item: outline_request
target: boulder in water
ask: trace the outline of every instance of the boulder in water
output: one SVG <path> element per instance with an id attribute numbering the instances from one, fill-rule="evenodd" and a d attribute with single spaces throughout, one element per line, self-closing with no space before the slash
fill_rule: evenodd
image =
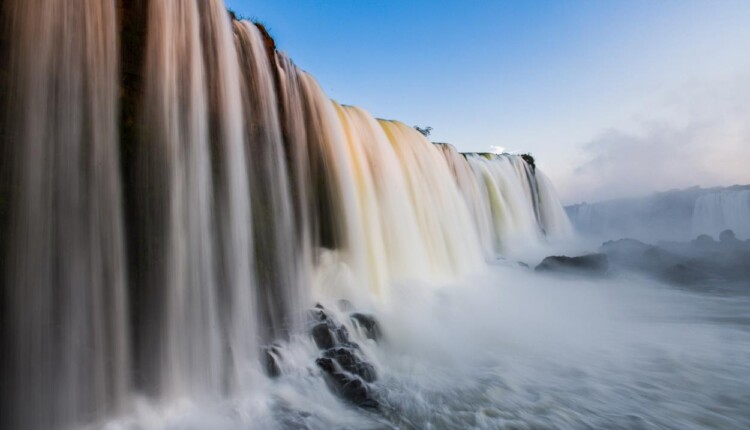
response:
<path id="1" fill-rule="evenodd" d="M 339 347 L 330 349 L 324 353 L 324 358 L 335 360 L 343 370 L 360 377 L 367 382 L 374 382 L 376 378 L 375 367 L 368 363 L 361 358 L 355 349 L 344 347 Z"/>
<path id="2" fill-rule="evenodd" d="M 363 380 L 356 376 L 339 370 L 333 359 L 323 357 L 316 360 L 316 364 L 323 370 L 326 376 L 326 380 L 333 391 L 343 398 L 358 406 L 366 408 L 379 408 L 379 403 L 372 395 L 370 387 Z"/>
<path id="3" fill-rule="evenodd" d="M 373 397 L 368 383 L 375 381 L 376 375 L 374 366 L 366 361 L 357 344 L 350 341 L 347 328 L 341 324 L 321 306 L 317 305 L 311 312 L 314 324 L 310 333 L 316 345 L 323 353 L 316 361 L 316 365 L 323 371 L 327 382 L 333 391 L 341 397 L 361 407 L 377 408 L 379 404 Z M 374 317 L 356 313 L 350 317 L 356 324 L 372 336 L 380 336 L 380 332 Z"/>
<path id="4" fill-rule="evenodd" d="M 350 317 L 353 323 L 362 330 L 363 334 L 369 339 L 377 341 L 383 336 L 378 323 L 374 316 L 368 314 L 358 313 L 354 313 L 350 315 Z"/>
<path id="5" fill-rule="evenodd" d="M 323 322 L 316 325 L 312 328 L 311 333 L 313 339 L 316 345 L 319 349 L 324 350 L 332 348 L 335 346 L 336 340 L 334 337 L 334 334 L 327 323 Z"/>
<path id="6" fill-rule="evenodd" d="M 343 325 L 336 322 L 319 303 L 314 308 L 310 311 L 310 315 L 313 322 L 318 322 L 311 328 L 311 335 L 316 344 L 319 349 L 324 350 L 332 348 L 338 344 L 345 344 L 356 347 L 358 346 L 350 342 L 348 329 Z"/>
<path id="7" fill-rule="evenodd" d="M 547 257 L 534 269 L 538 272 L 556 272 L 589 275 L 602 275 L 606 274 L 609 268 L 609 260 L 605 254 L 597 253 L 595 254 L 589 254 L 575 257 L 559 256 L 553 256 Z"/>

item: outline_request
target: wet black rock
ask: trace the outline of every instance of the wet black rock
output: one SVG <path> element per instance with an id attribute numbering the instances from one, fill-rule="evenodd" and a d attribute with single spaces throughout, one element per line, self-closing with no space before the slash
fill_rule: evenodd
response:
<path id="1" fill-rule="evenodd" d="M 575 257 L 559 256 L 553 256 L 547 257 L 534 269 L 539 272 L 556 272 L 587 275 L 602 275 L 606 274 L 609 268 L 609 260 L 605 254 L 595 253 L 597 254 L 589 254 Z"/>
<path id="2" fill-rule="evenodd" d="M 316 324 L 312 327 L 311 332 L 312 337 L 319 349 L 324 350 L 329 349 L 338 344 L 345 344 L 357 348 L 356 343 L 350 342 L 349 333 L 347 327 L 337 322 L 319 303 L 315 308 L 310 311 L 311 320 Z"/>
<path id="3" fill-rule="evenodd" d="M 324 353 L 325 358 L 334 360 L 340 365 L 343 370 L 360 377 L 367 382 L 374 382 L 376 378 L 375 367 L 363 360 L 355 349 L 346 347 L 339 347 L 337 348 L 332 348 Z"/>
<path id="4" fill-rule="evenodd" d="M 334 332 L 336 336 L 339 343 L 344 344 L 350 344 L 349 336 L 349 332 L 345 325 L 340 325 L 336 327 L 335 326 Z"/>
<path id="5" fill-rule="evenodd" d="M 332 348 L 335 346 L 336 340 L 333 333 L 328 323 L 323 322 L 316 325 L 311 329 L 311 334 L 316 345 L 319 349 L 323 350 Z"/>
<path id="6" fill-rule="evenodd" d="M 359 406 L 369 408 L 377 408 L 379 403 L 373 396 L 369 383 L 375 381 L 376 375 L 374 366 L 367 362 L 358 344 L 350 341 L 348 329 L 344 325 L 339 323 L 333 315 L 322 306 L 318 305 L 310 312 L 313 325 L 310 333 L 316 345 L 322 352 L 321 356 L 316 360 L 316 364 L 324 373 L 327 383 L 335 393 L 344 399 Z M 380 333 L 377 323 L 373 317 L 355 313 L 351 318 L 367 332 Z M 359 315 L 356 320 L 354 315 Z"/>
<path id="7" fill-rule="evenodd" d="M 367 383 L 355 375 L 339 370 L 337 364 L 333 359 L 324 357 L 316 360 L 316 364 L 324 371 L 327 382 L 334 392 L 343 398 L 358 406 L 366 408 L 379 408 L 379 402 L 373 397 L 372 392 Z"/>
<path id="8" fill-rule="evenodd" d="M 354 313 L 349 316 L 354 323 L 354 324 L 360 328 L 363 332 L 367 338 L 377 341 L 381 339 L 382 335 L 379 325 L 377 321 L 374 316 L 368 314 L 358 313 Z"/>

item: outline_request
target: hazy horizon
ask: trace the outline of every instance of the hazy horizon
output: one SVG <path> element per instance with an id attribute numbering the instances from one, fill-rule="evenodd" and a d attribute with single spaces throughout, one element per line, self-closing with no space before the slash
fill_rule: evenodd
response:
<path id="1" fill-rule="evenodd" d="M 744 42 L 750 38 L 750 3 L 736 1 L 704 2 L 500 2 L 414 1 L 406 3 L 387 0 L 367 2 L 296 0 L 228 0 L 226 5 L 241 15 L 265 23 L 280 49 L 317 78 L 330 97 L 342 103 L 360 106 L 378 117 L 397 119 L 411 125 L 433 126 L 432 140 L 452 143 L 461 151 L 488 151 L 495 147 L 532 153 L 555 184 L 564 204 L 641 195 L 677 188 L 750 183 L 750 172 L 741 161 L 750 157 L 750 129 L 744 124 L 750 113 L 750 47 Z"/>

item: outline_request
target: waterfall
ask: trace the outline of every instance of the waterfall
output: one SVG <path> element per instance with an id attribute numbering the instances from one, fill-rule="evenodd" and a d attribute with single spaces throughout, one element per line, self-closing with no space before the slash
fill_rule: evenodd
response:
<path id="1" fill-rule="evenodd" d="M 701 234 L 707 234 L 716 238 L 723 230 L 731 229 L 739 239 L 750 239 L 750 190 L 741 189 L 739 190 L 728 190 L 702 195 L 696 200 L 692 219 L 692 232 L 694 237 Z"/>
<path id="2" fill-rule="evenodd" d="M 408 189 L 412 203 L 415 207 L 419 231 L 428 251 L 430 273 L 453 277 L 464 275 L 478 269 L 482 260 L 480 247 L 476 232 L 471 223 L 470 214 L 446 161 L 438 147 L 432 144 L 416 130 L 401 123 L 393 121 L 380 121 L 395 150 L 407 180 Z"/>
<path id="3" fill-rule="evenodd" d="M 259 300 L 259 311 L 263 316 L 261 320 L 265 339 L 269 340 L 282 335 L 281 330 L 299 326 L 299 314 L 294 313 L 293 309 L 301 309 L 302 304 L 307 302 L 307 296 L 302 284 L 300 261 L 294 241 L 297 235 L 292 212 L 292 203 L 279 114 L 273 70 L 260 30 L 250 22 L 235 22 L 235 30 L 241 63 L 248 161 L 253 208 L 262 208 L 253 212 L 253 224 Z"/>
<path id="4" fill-rule="evenodd" d="M 568 240 L 574 236 L 572 224 L 565 210 L 560 201 L 556 191 L 551 181 L 542 171 L 534 169 L 533 177 L 536 181 L 536 194 L 533 200 L 537 202 L 539 222 L 546 236 L 553 240 Z"/>
<path id="5" fill-rule="evenodd" d="M 234 398 L 262 386 L 261 351 L 271 343 L 296 335 L 306 328 L 306 310 L 317 300 L 346 299 L 360 307 L 390 304 L 398 289 L 415 282 L 437 288 L 480 272 L 499 255 L 512 256 L 516 248 L 570 238 L 571 227 L 548 178 L 521 155 L 461 154 L 449 144 L 434 144 L 413 128 L 396 121 L 376 119 L 364 110 L 331 101 L 316 81 L 281 52 L 260 25 L 230 19 L 221 0 L 144 0 L 145 39 L 134 66 L 140 85 L 120 89 L 138 92 L 134 105 L 118 106 L 118 54 L 118 12 L 133 7 L 110 0 L 6 0 L 9 41 L 9 107 L 2 118 L 9 132 L 1 134 L 3 154 L 10 154 L 0 167 L 11 185 L 0 188 L 0 237 L 7 237 L 2 249 L 1 342 L 3 384 L 0 401 L 5 429 L 66 429 L 130 410 L 133 398 L 144 397 L 159 404 Z M 118 109 L 130 109 L 123 122 L 117 123 Z"/>
<path id="6" fill-rule="evenodd" d="M 244 163 L 242 154 L 231 154 L 234 136 L 224 135 L 226 123 L 213 124 L 221 128 L 213 132 L 219 141 L 211 148 L 209 124 L 209 107 L 221 109 L 221 80 L 213 89 L 210 106 L 201 32 L 201 17 L 196 1 L 182 0 L 171 2 L 150 2 L 146 59 L 143 128 L 146 133 L 139 146 L 139 192 L 144 213 L 144 253 L 150 275 L 140 301 L 150 304 L 138 318 L 148 322 L 136 326 L 137 369 L 148 389 L 166 396 L 219 392 L 221 388 L 222 334 L 219 324 L 218 270 L 220 262 L 216 252 L 228 237 L 234 209 L 248 198 L 238 193 L 241 202 L 229 202 L 225 193 L 232 194 L 232 175 L 237 173 L 235 163 Z M 212 175 L 212 148 L 226 164 L 222 164 L 221 175 Z M 223 217 L 221 235 L 216 234 L 216 215 Z M 231 244 L 225 251 L 231 255 Z"/>
<path id="7" fill-rule="evenodd" d="M 573 236 L 572 226 L 564 210 L 549 179 L 539 170 L 524 160 L 522 156 L 507 154 L 460 154 L 450 144 L 440 145 L 473 216 L 475 228 L 479 235 L 486 258 L 491 259 L 498 254 L 512 254 L 520 248 L 539 245 L 549 240 L 554 241 L 566 240 Z"/>
<path id="8" fill-rule="evenodd" d="M 2 404 L 3 428 L 52 429 L 117 411 L 122 407 L 129 389 L 129 357 L 125 267 L 117 131 L 117 53 L 115 1 L 55 0 L 13 0 L 5 3 L 8 22 L 12 23 L 9 85 L 11 95 L 6 146 L 11 160 L 8 241 L 3 244 L 6 264 L 2 286 Z"/>

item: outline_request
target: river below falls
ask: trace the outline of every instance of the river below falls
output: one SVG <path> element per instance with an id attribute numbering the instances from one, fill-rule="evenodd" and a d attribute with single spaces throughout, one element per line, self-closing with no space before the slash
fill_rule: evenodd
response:
<path id="1" fill-rule="evenodd" d="M 351 406 L 330 392 L 314 363 L 318 352 L 307 335 L 301 334 L 282 346 L 284 375 L 272 381 L 259 375 L 256 389 L 233 401 L 175 401 L 167 405 L 154 405 L 143 399 L 134 400 L 134 413 L 105 424 L 107 429 L 384 429 L 391 428 L 414 429 L 745 429 L 750 428 L 750 292 L 747 285 L 720 294 L 681 290 L 634 277 L 601 280 L 541 276 L 520 268 L 494 267 L 487 274 L 453 286 L 399 285 L 390 303 L 374 310 L 386 336 L 379 344 L 361 337 L 356 339 L 378 372 L 378 380 L 372 385 L 382 408 L 377 413 Z"/>

